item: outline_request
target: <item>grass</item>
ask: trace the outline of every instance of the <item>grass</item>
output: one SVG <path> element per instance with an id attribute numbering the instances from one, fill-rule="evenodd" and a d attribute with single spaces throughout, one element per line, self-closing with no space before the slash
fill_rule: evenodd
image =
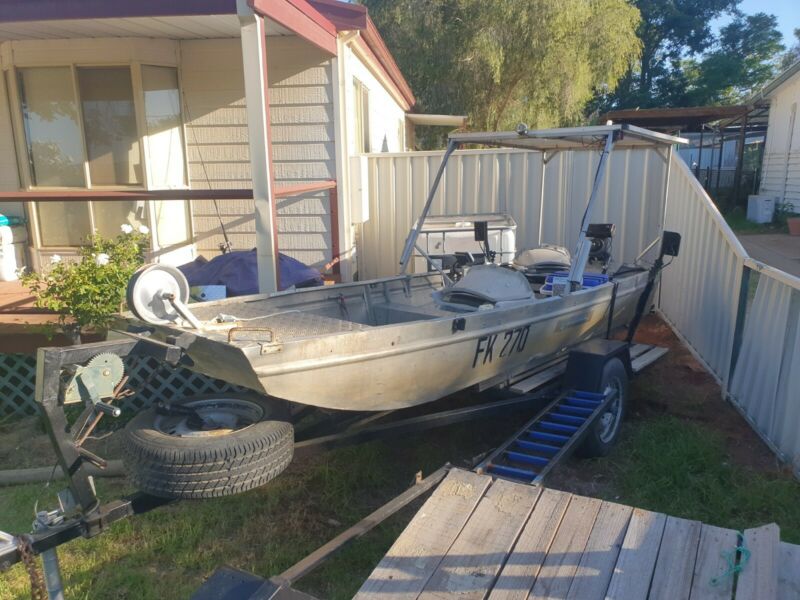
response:
<path id="1" fill-rule="evenodd" d="M 522 417 L 448 427 L 445 435 L 418 434 L 336 450 L 298 462 L 269 485 L 237 496 L 211 500 L 181 502 L 114 525 L 108 532 L 90 540 L 77 540 L 59 550 L 67 598 L 163 599 L 188 597 L 217 567 L 226 564 L 268 577 L 281 572 L 409 486 L 418 470 L 427 475 L 447 461 L 464 465 L 458 460 L 486 450 L 508 436 Z M 413 505 L 380 526 L 303 581 L 298 586 L 322 598 L 350 598 L 411 517 Z M 34 502 L 39 498 L 39 507 L 53 507 L 55 492 L 63 485 L 57 481 L 44 491 L 41 484 L 0 488 L 0 530 L 16 532 L 30 531 Z M 29 598 L 28 577 L 20 564 L 0 576 L 0 600 Z M 100 498 L 111 499 L 131 491 L 122 480 L 101 479 L 97 481 Z"/>
<path id="2" fill-rule="evenodd" d="M 772 222 L 762 224 L 749 221 L 746 217 L 746 213 L 744 209 L 740 207 L 736 207 L 724 213 L 723 215 L 726 221 L 733 231 L 738 234 L 757 234 L 780 233 L 788 233 L 785 223 L 776 223 Z"/>
<path id="3" fill-rule="evenodd" d="M 742 529 L 776 521 L 781 529 L 781 538 L 786 542 L 800 543 L 800 483 L 788 476 L 780 474 L 763 474 L 734 464 L 728 456 L 722 436 L 706 427 L 669 416 L 663 416 L 627 425 L 624 440 L 607 459 L 594 461 L 599 469 L 607 472 L 614 484 L 606 495 L 619 502 L 727 528 Z"/>
<path id="4" fill-rule="evenodd" d="M 488 429 L 469 424 L 442 430 L 446 435 L 406 437 L 402 442 L 378 442 L 334 451 L 293 467 L 269 485 L 239 496 L 214 500 L 179 503 L 115 525 L 109 532 L 91 540 L 78 540 L 59 551 L 69 598 L 155 599 L 188 597 L 215 568 L 225 563 L 266 576 L 278 574 L 409 485 L 417 467 L 428 473 L 446 461 L 493 442 L 480 437 Z M 722 437 L 707 428 L 666 415 L 627 423 L 622 442 L 608 458 L 584 462 L 581 468 L 593 474 L 604 474 L 612 483 L 599 495 L 620 502 L 726 527 L 739 529 L 776 521 L 784 540 L 800 544 L 800 484 L 785 476 L 760 474 L 730 462 Z M 313 572 L 297 586 L 322 598 L 350 598 L 417 509 L 418 504 L 404 510 Z M 28 531 L 35 499 L 45 502 L 60 486 L 52 485 L 44 493 L 41 484 L 0 489 L 0 530 Z M 29 581 L 19 564 L 0 579 L 0 599 L 27 598 Z M 121 480 L 99 480 L 100 495 L 109 499 L 129 491 Z M 496 437 L 507 435 L 506 426 L 495 424 Z"/>

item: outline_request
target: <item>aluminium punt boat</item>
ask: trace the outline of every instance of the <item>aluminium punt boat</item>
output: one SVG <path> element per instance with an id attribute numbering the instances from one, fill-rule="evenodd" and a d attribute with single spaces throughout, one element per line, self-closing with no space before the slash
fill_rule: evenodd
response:
<path id="1" fill-rule="evenodd" d="M 187 305 L 188 286 L 178 271 L 155 264 L 142 268 L 132 279 L 127 298 L 133 314 L 126 317 L 129 324 L 150 327 L 153 337 L 182 345 L 193 369 L 279 399 L 328 409 L 379 411 L 403 408 L 429 402 L 473 385 L 500 381 L 558 358 L 575 345 L 631 322 L 642 294 L 650 294 L 655 270 L 623 265 L 616 273 L 593 276 L 586 271 L 591 250 L 590 217 L 613 147 L 654 147 L 665 150 L 684 140 L 623 124 L 537 131 L 521 127 L 516 132 L 452 134 L 423 211 L 408 235 L 396 277 Z M 564 274 L 551 276 L 549 292 L 531 281 L 525 269 L 514 265 L 470 264 L 448 273 L 416 243 L 451 153 L 465 143 L 530 149 L 549 152 L 594 147 L 601 152 L 593 187 L 581 225 L 576 248 Z M 435 270 L 427 273 L 407 274 L 413 252 L 423 255 Z M 660 234 L 641 254 L 660 241 Z"/>

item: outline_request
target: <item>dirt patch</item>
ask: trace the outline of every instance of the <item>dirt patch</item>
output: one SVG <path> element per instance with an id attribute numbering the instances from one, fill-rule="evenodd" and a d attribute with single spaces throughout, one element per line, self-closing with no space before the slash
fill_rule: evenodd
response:
<path id="1" fill-rule="evenodd" d="M 637 335 L 638 342 L 669 347 L 669 353 L 650 367 L 633 383 L 629 419 L 634 420 L 666 413 L 677 417 L 701 423 L 724 437 L 728 453 L 732 461 L 741 466 L 764 472 L 779 471 L 780 467 L 774 455 L 732 405 L 722 398 L 720 386 L 676 336 L 669 326 L 662 320 L 652 315 L 646 318 Z"/>
<path id="2" fill-rule="evenodd" d="M 722 436 L 729 459 L 733 464 L 763 473 L 786 472 L 774 455 L 732 405 L 723 399 L 720 386 L 698 361 L 664 321 L 650 314 L 642 322 L 636 336 L 637 342 L 667 347 L 670 352 L 650 366 L 632 383 L 627 416 L 628 429 L 639 422 L 666 415 L 691 422 L 699 423 Z M 599 468 L 597 461 L 572 459 L 557 468 L 547 482 L 549 486 L 595 497 L 615 498 L 614 468 Z"/>

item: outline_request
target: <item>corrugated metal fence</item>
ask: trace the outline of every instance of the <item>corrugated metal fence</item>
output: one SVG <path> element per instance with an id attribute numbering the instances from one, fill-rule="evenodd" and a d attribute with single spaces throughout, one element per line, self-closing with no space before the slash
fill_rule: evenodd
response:
<path id="1" fill-rule="evenodd" d="M 683 235 L 681 255 L 664 271 L 658 303 L 663 317 L 719 381 L 725 394 L 766 442 L 800 473 L 800 280 L 750 258 L 693 174 L 679 157 L 673 156 L 669 170 L 660 155 L 651 150 L 625 150 L 612 153 L 611 167 L 593 221 L 617 223 L 613 257 L 617 263 L 631 260 L 658 235 L 665 177 L 669 174 L 665 227 Z M 517 222 L 517 248 L 530 247 L 544 241 L 572 248 L 596 167 L 597 153 L 588 151 L 559 152 L 550 158 L 545 175 L 544 193 L 540 195 L 542 154 L 511 150 L 474 150 L 454 153 L 430 214 L 464 214 L 480 212 L 508 212 Z M 369 155 L 370 219 L 362 226 L 358 268 L 363 279 L 395 274 L 407 232 L 419 213 L 442 156 L 441 152 Z"/>
<path id="2" fill-rule="evenodd" d="M 451 158 L 431 209 L 431 215 L 500 212 L 509 213 L 517 222 L 517 248 L 534 246 L 542 242 L 564 245 L 572 249 L 577 241 L 577 224 L 581 219 L 592 184 L 599 153 L 590 151 L 559 152 L 548 156 L 544 188 L 541 194 L 542 153 L 503 149 L 457 151 Z M 432 180 L 442 159 L 442 152 L 416 152 L 410 153 L 368 155 L 370 218 L 362 227 L 358 266 L 361 280 L 396 274 L 403 244 L 410 228 L 422 209 Z M 666 172 L 665 160 L 653 150 L 620 150 L 612 154 L 608 176 L 604 182 L 602 195 L 594 214 L 594 222 L 615 222 L 618 228 L 613 250 L 614 261 L 631 260 L 656 236 L 663 209 L 661 202 Z"/>

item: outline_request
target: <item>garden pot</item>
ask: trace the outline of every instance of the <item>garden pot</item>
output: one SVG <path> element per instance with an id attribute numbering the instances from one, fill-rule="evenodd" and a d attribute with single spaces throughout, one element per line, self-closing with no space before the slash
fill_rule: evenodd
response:
<path id="1" fill-rule="evenodd" d="M 62 329 L 64 334 L 68 340 L 71 345 L 80 345 L 82 342 L 82 333 L 80 325 L 71 324 L 69 325 L 64 325 Z"/>
<path id="2" fill-rule="evenodd" d="M 791 217 L 786 220 L 790 235 L 795 236 L 800 236 L 800 217 Z"/>

